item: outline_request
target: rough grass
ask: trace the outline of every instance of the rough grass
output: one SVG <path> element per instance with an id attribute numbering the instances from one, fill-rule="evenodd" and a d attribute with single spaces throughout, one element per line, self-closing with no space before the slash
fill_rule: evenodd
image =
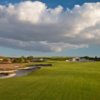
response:
<path id="1" fill-rule="evenodd" d="M 68 63 L 64 62 L 60 61 L 62 62 L 50 62 L 53 63 L 53 67 L 46 67 L 32 73 L 27 76 L 14 78 L 6 79 L 1 79 L 0 82 L 0 100 L 100 100 L 100 64 L 99 62 L 81 63 Z"/>
<path id="2" fill-rule="evenodd" d="M 1 64 L 0 62 L 0 70 L 8 71 L 9 70 L 13 70 L 24 67 L 33 65 L 35 63 L 17 63 L 5 64 Z M 16 66 L 17 66 L 17 67 L 16 68 Z"/>

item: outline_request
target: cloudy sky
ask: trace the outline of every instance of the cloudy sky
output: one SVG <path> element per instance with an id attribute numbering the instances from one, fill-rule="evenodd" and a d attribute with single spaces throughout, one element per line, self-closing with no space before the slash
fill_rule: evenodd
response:
<path id="1" fill-rule="evenodd" d="M 49 56 L 70 56 L 87 56 L 85 55 L 94 56 L 100 56 L 100 1 L 98 0 L 42 0 L 38 1 L 34 0 L 0 0 L 0 55 L 14 56 L 25 55 Z"/>

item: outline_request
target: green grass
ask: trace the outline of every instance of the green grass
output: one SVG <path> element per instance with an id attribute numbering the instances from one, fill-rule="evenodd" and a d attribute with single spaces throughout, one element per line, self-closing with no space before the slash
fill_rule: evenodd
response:
<path id="1" fill-rule="evenodd" d="M 100 62 L 81 63 L 74 63 L 58 62 L 60 61 L 54 62 L 52 60 L 53 66 L 54 67 L 43 68 L 32 73 L 27 76 L 14 78 L 6 79 L 0 79 L 0 100 L 100 100 Z"/>

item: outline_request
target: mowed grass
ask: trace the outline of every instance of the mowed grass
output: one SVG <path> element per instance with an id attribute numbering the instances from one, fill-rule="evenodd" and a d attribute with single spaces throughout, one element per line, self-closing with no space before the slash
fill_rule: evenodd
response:
<path id="1" fill-rule="evenodd" d="M 68 63 L 61 61 L 53 62 L 52 60 L 53 67 L 46 67 L 29 74 L 28 76 L 14 78 L 6 79 L 0 79 L 0 100 L 100 100 L 100 62 L 81 63 Z"/>

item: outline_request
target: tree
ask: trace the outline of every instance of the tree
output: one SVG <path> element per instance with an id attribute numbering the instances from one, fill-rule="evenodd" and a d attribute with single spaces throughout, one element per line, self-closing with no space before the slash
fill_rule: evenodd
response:
<path id="1" fill-rule="evenodd" d="M 34 57 L 32 56 L 28 56 L 27 59 L 28 60 L 31 62 L 33 62 Z"/>

